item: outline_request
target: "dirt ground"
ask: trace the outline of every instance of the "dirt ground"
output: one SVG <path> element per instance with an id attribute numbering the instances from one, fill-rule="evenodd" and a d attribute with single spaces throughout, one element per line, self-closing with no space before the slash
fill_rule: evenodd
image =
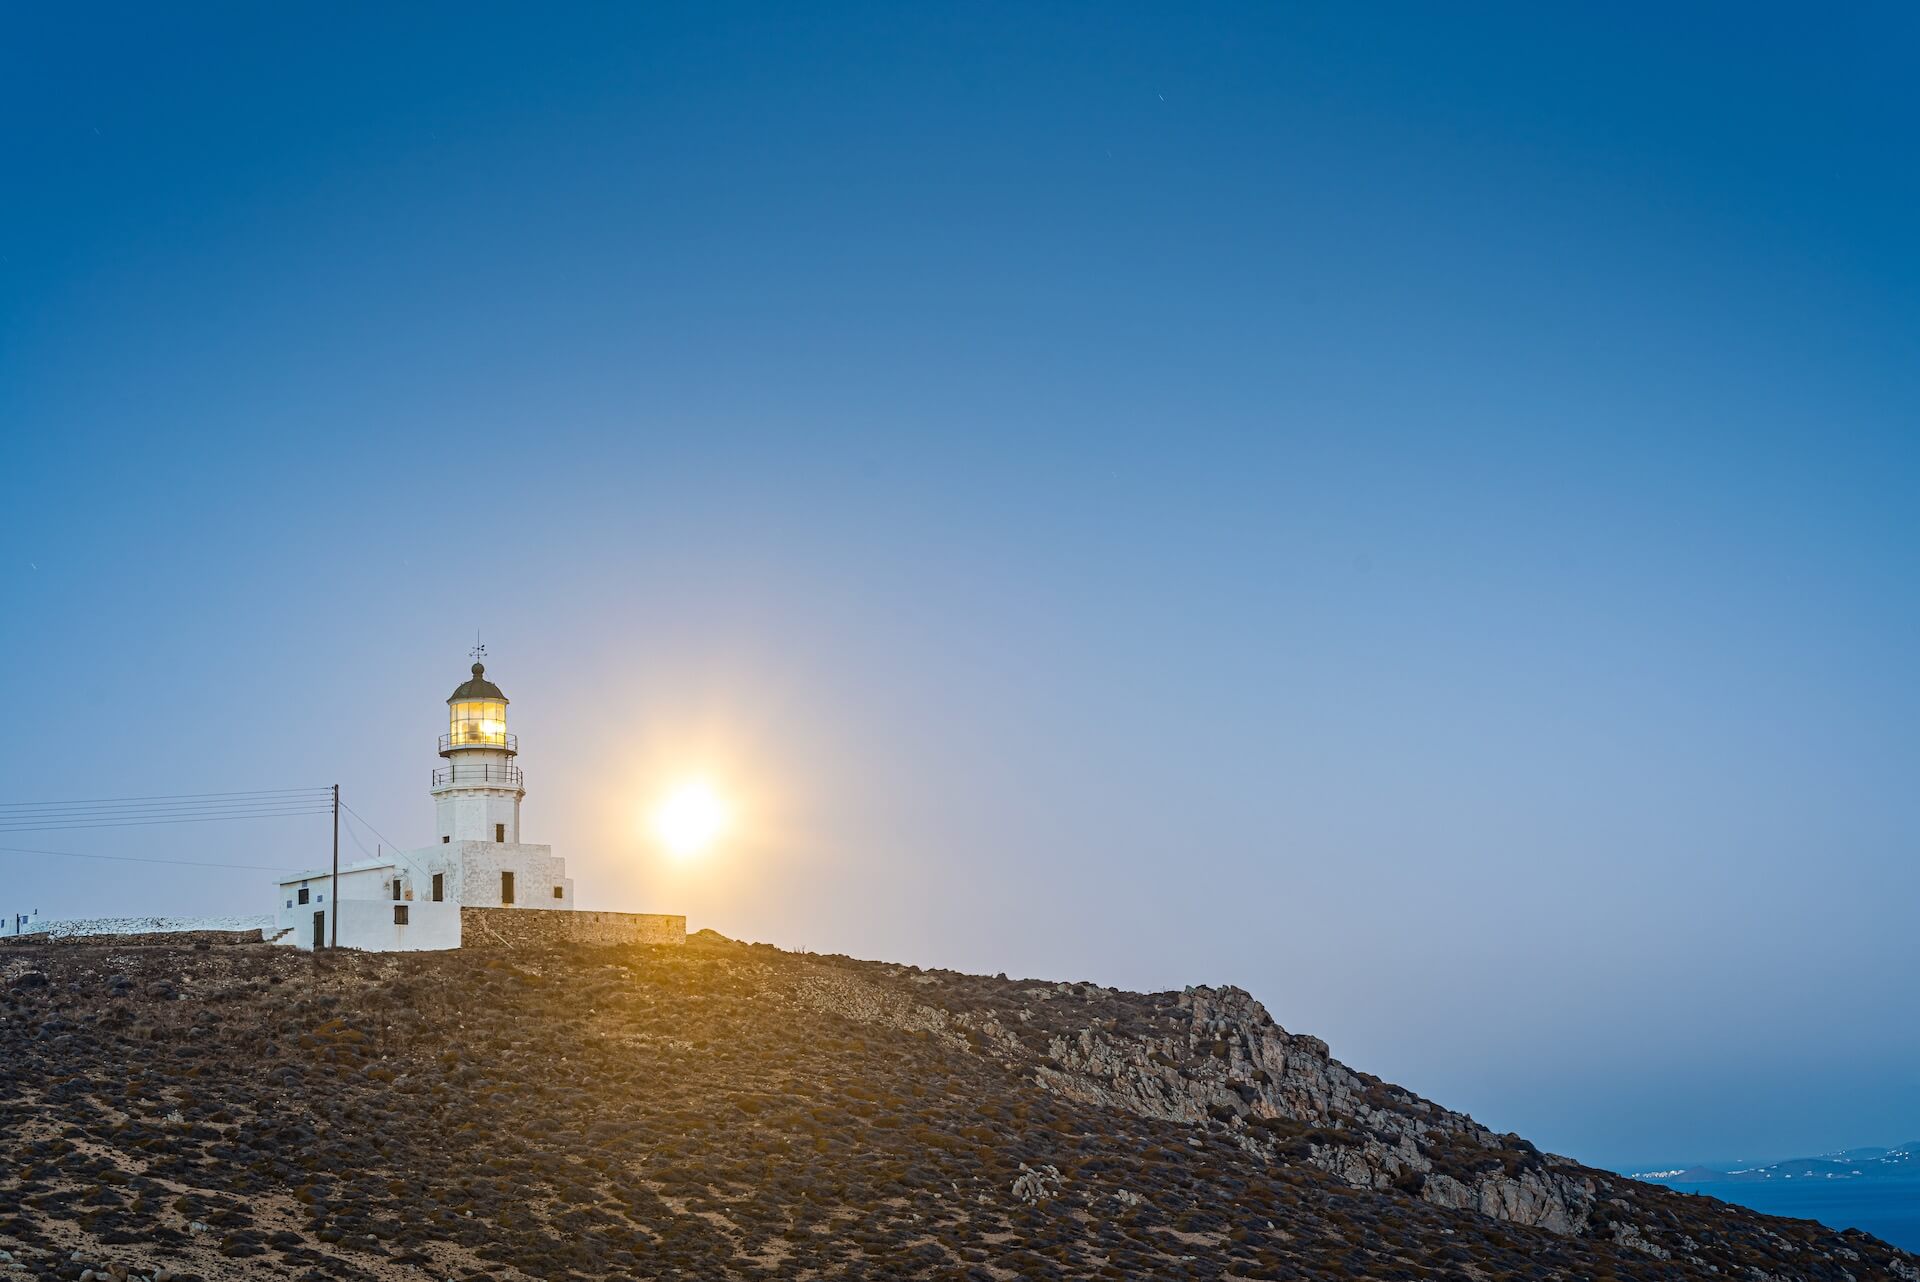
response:
<path id="1" fill-rule="evenodd" d="M 1711 1270 L 1594 1238 L 1566 1237 L 1431 1205 L 1396 1189 L 1352 1189 L 1314 1166 L 1255 1155 L 1228 1126 L 1178 1124 L 1076 1102 L 1046 1089 L 1014 1038 L 991 1054 L 948 1021 L 966 1011 L 1069 1026 L 1086 1011 L 1020 1015 L 1020 983 L 783 953 L 701 935 L 686 946 L 315 955 L 261 945 L 156 940 L 0 946 L 0 1250 L 0 1282 L 12 1277 L 229 1279 L 970 1278 L 1893 1278 L 1908 1260 L 1873 1240 L 1649 1189 L 1638 1209 L 1696 1231 Z M 1133 1004 L 1141 1021 L 1174 1019 L 1166 996 L 1102 993 L 1103 1010 Z"/>

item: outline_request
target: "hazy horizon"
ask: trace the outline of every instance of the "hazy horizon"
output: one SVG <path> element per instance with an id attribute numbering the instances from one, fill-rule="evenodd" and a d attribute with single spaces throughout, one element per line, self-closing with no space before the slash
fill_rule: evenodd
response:
<path id="1" fill-rule="evenodd" d="M 524 833 L 568 860 L 582 906 L 686 913 L 690 929 L 893 961 L 1156 989 L 1236 983 L 1348 1063 L 1598 1166 L 1685 1152 L 1811 1153 L 1914 1137 L 1917 859 L 1920 306 L 1912 10 L 1683 12 L 1639 13 L 1224 8 L 1195 12 L 949 8 L 510 10 L 20 12 L 0 61 L 0 234 L 0 802 L 334 784 L 375 827 L 342 843 L 429 842 L 435 740 L 479 629 L 528 773 Z M 0 914 L 267 912 L 270 875 L 37 856 L 40 849 L 299 867 L 325 862 L 323 819 L 0 836 Z M 721 782 L 741 826 L 704 859 L 665 858 L 641 819 L 662 786 L 692 772 Z"/>

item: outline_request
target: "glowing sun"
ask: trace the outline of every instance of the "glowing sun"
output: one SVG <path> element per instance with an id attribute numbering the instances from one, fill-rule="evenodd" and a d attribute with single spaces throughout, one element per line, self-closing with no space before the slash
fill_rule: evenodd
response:
<path id="1" fill-rule="evenodd" d="M 656 838 L 675 856 L 684 858 L 703 853 L 726 831 L 731 818 L 729 807 L 716 791 L 704 779 L 681 782 L 664 796 L 652 812 L 651 827 Z"/>

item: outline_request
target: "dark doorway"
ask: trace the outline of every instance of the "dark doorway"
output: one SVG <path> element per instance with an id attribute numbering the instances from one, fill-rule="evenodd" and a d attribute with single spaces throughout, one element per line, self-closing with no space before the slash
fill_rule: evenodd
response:
<path id="1" fill-rule="evenodd" d="M 320 911 L 313 914 L 313 945 L 315 949 L 325 948 L 325 921 L 326 915 L 324 911 Z"/>
<path id="2" fill-rule="evenodd" d="M 443 901 L 444 881 L 444 873 L 433 873 L 432 878 L 432 901 L 439 902 Z"/>
<path id="3" fill-rule="evenodd" d="M 504 871 L 501 875 L 502 879 L 501 890 L 501 901 L 503 905 L 512 905 L 515 901 L 515 894 L 514 873 L 510 871 Z"/>

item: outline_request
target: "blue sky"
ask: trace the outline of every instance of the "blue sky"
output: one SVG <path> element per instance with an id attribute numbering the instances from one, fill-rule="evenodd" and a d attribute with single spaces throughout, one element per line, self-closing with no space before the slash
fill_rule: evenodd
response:
<path id="1" fill-rule="evenodd" d="M 424 844 L 441 709 L 480 627 L 524 748 L 527 834 L 570 858 L 584 906 L 687 911 L 693 925 L 823 951 L 1149 987 L 1238 982 L 1352 1063 L 1596 1163 L 1788 1153 L 1920 1136 L 1912 1093 L 1920 631 L 1920 350 L 1913 10 L 1418 8 L 830 6 L 307 8 L 15 12 L 0 48 L 0 776 L 15 801 L 338 783 L 385 840 Z M 260 876 L 0 852 L 0 909 L 264 911 Z M 299 866 L 325 855 L 324 824 L 291 821 L 9 836 L 18 847 Z M 715 777 L 741 809 L 734 841 L 695 864 L 665 861 L 636 819 L 664 782 L 692 770 Z"/>

